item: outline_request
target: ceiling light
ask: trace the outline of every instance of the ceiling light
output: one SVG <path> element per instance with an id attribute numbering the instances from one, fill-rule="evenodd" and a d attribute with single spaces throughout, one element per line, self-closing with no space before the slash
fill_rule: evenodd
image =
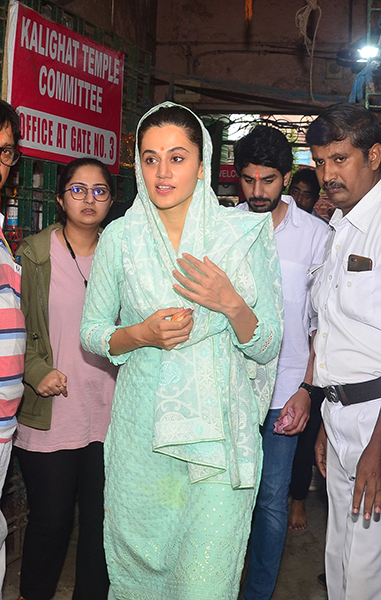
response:
<path id="1" fill-rule="evenodd" d="M 379 55 L 380 51 L 379 47 L 375 46 L 368 45 L 358 49 L 357 50 L 362 60 L 363 61 L 367 61 L 368 59 L 377 57 Z"/>

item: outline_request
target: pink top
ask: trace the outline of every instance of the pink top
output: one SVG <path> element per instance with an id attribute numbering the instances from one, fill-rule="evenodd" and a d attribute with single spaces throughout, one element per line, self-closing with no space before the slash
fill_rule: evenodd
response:
<path id="1" fill-rule="evenodd" d="M 17 446 L 30 451 L 51 452 L 63 449 L 73 449 L 83 447 L 94 441 L 104 441 L 110 419 L 110 412 L 117 370 L 107 359 L 84 351 L 79 341 L 79 332 L 85 293 L 84 281 L 73 259 L 68 251 L 59 241 L 55 230 L 51 237 L 50 257 L 51 261 L 51 277 L 49 295 L 49 328 L 54 367 L 67 375 L 67 383 L 68 397 L 55 396 L 53 400 L 52 420 L 50 430 L 40 430 L 19 424 L 15 441 Z M 93 256 L 85 257 L 76 256 L 77 262 L 84 276 L 88 279 Z"/>

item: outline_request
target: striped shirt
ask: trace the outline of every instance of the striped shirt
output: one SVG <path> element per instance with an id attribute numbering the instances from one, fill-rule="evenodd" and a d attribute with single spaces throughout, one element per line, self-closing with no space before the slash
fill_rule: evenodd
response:
<path id="1" fill-rule="evenodd" d="M 16 419 L 15 415 L 23 394 L 24 357 L 26 344 L 26 334 L 24 317 L 20 307 L 21 268 L 14 260 L 4 237 L 1 225 L 4 218 L 0 214 L 0 344 L 0 443 L 6 442 L 11 439 L 16 426 Z"/>

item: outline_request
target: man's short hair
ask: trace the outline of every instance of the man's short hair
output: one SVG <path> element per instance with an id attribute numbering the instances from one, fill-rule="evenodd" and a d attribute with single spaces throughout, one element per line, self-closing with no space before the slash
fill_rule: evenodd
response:
<path id="1" fill-rule="evenodd" d="M 375 116 L 368 110 L 362 106 L 350 103 L 337 103 L 328 107 L 312 122 L 307 131 L 306 138 L 308 146 L 326 146 L 334 142 L 338 142 L 349 138 L 353 146 L 361 150 L 365 159 L 368 158 L 369 151 L 375 143 L 381 143 L 381 127 Z"/>
<path id="2" fill-rule="evenodd" d="M 319 198 L 320 190 L 320 185 L 318 179 L 314 170 L 309 168 L 304 168 L 295 172 L 290 183 L 289 190 L 294 185 L 296 185 L 301 182 L 302 182 L 309 186 L 311 190 L 311 193 L 315 202 L 316 203 Z"/>
<path id="3" fill-rule="evenodd" d="M 16 147 L 21 137 L 19 117 L 14 109 L 10 104 L 3 100 L 0 100 L 0 130 L 10 124 L 14 140 L 15 147 Z"/>
<path id="4" fill-rule="evenodd" d="M 284 176 L 291 171 L 293 162 L 293 157 L 291 145 L 283 133 L 278 128 L 267 126 L 257 125 L 251 132 L 235 143 L 234 150 L 234 161 L 235 169 L 239 177 L 241 177 L 242 169 L 250 164 L 275 168 Z"/>

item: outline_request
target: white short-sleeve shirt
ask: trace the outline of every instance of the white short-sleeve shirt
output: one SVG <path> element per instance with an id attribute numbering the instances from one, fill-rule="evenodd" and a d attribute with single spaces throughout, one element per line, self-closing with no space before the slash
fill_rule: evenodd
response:
<path id="1" fill-rule="evenodd" d="M 314 370 L 314 384 L 321 386 L 359 382 L 373 379 L 381 376 L 381 180 L 354 207 L 345 217 L 338 208 L 330 220 L 331 233 L 322 265 L 314 268 L 314 283 L 312 291 L 313 305 L 319 316 L 319 325 L 314 344 L 316 355 Z M 370 266 L 370 270 L 353 270 L 353 257 L 364 257 L 360 263 Z"/>

